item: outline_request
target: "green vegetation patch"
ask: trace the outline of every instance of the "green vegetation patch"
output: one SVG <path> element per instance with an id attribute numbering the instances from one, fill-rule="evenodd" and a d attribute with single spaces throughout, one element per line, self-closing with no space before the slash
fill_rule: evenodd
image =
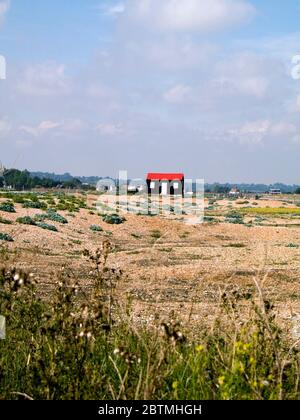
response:
<path id="1" fill-rule="evenodd" d="M 12 269 L 0 269 L 0 293 L 1 315 L 6 318 L 9 329 L 6 339 L 0 341 L 0 400 L 25 398 L 17 392 L 26 392 L 26 398 L 34 400 L 179 400 L 299 400 L 300 386 L 299 379 L 300 371 L 298 350 L 291 351 L 291 341 L 277 322 L 276 309 L 266 298 L 259 300 L 253 291 L 223 291 L 213 328 L 203 322 L 192 336 L 181 323 L 166 319 L 151 328 L 143 325 L 137 325 L 132 322 L 130 300 L 126 306 L 129 315 L 124 318 L 124 302 L 117 297 L 116 278 L 112 270 L 107 267 L 104 280 L 110 287 L 96 287 L 98 277 L 94 277 L 93 290 L 81 293 L 75 280 L 62 278 L 53 292 L 44 299 L 40 299 L 31 275 Z M 249 310 L 240 312 L 241 305 L 249 305 Z M 87 257 L 93 257 L 87 250 Z"/>
<path id="2" fill-rule="evenodd" d="M 278 207 L 270 208 L 272 207 L 262 208 L 253 208 L 252 207 L 248 208 L 240 209 L 239 211 L 243 213 L 252 214 L 271 216 L 282 215 L 299 215 L 300 217 L 300 209 L 294 208 L 288 208 Z"/>
<path id="3" fill-rule="evenodd" d="M 30 225 L 35 226 L 36 224 L 35 220 L 32 218 L 28 216 L 24 216 L 26 217 L 21 217 L 17 218 L 16 222 L 22 224 L 26 225 Z"/>
<path id="4" fill-rule="evenodd" d="M 45 219 L 55 222 L 57 222 L 61 224 L 67 224 L 68 222 L 68 220 L 56 212 L 55 210 L 51 209 L 52 210 L 48 210 L 48 213 L 47 211 Z"/>
<path id="5" fill-rule="evenodd" d="M 0 224 L 4 224 L 9 225 L 13 224 L 13 222 L 9 220 L 5 219 L 0 216 Z"/>
<path id="6" fill-rule="evenodd" d="M 117 214 L 106 214 L 108 215 L 104 215 L 102 218 L 104 222 L 110 224 L 114 224 L 118 225 L 123 223 L 127 220 L 125 218 Z"/>
<path id="7" fill-rule="evenodd" d="M 44 203 L 37 201 L 25 201 L 22 207 L 24 208 L 41 209 L 46 209 L 47 207 L 48 206 Z"/>
<path id="8" fill-rule="evenodd" d="M 103 230 L 104 229 L 100 226 L 96 225 L 91 225 L 90 228 L 91 231 L 96 232 L 102 232 Z"/>
<path id="9" fill-rule="evenodd" d="M 232 212 L 228 213 L 225 219 L 225 222 L 233 224 L 244 224 L 243 215 L 238 212 Z"/>
<path id="10" fill-rule="evenodd" d="M 36 226 L 42 229 L 51 231 L 56 232 L 58 232 L 57 228 L 55 227 L 57 226 L 51 225 L 43 222 L 40 222 L 36 223 Z"/>
<path id="11" fill-rule="evenodd" d="M 9 235 L 5 233 L 1 233 L 0 231 L 0 239 L 1 241 L 12 242 L 14 241 L 12 237 Z"/>
<path id="12" fill-rule="evenodd" d="M 16 213 L 16 211 L 13 204 L 9 202 L 4 202 L 6 203 L 1 203 L 0 206 L 0 211 L 11 213 Z"/>

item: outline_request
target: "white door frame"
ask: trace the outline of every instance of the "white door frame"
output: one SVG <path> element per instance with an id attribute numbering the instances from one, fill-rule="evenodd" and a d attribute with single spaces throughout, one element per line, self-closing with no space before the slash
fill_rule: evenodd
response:
<path id="1" fill-rule="evenodd" d="M 166 181 L 167 182 L 162 182 L 161 186 L 162 190 L 161 188 L 161 194 L 164 196 L 168 195 L 168 182 Z"/>

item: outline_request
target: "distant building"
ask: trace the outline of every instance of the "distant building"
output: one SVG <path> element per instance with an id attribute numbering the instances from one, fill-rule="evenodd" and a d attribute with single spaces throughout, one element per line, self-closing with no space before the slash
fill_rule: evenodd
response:
<path id="1" fill-rule="evenodd" d="M 281 195 L 282 193 L 280 189 L 270 189 L 269 194 L 272 195 Z"/>
<path id="2" fill-rule="evenodd" d="M 240 192 L 238 188 L 237 187 L 233 187 L 229 192 L 229 195 L 232 196 L 239 196 L 240 194 Z"/>
<path id="3" fill-rule="evenodd" d="M 179 195 L 184 196 L 184 173 L 149 173 L 146 180 L 148 189 L 148 194 L 167 196 L 168 195 Z"/>
<path id="4" fill-rule="evenodd" d="M 115 181 L 110 178 L 106 178 L 98 181 L 97 184 L 96 188 L 98 192 L 103 193 L 116 193 L 117 189 Z"/>
<path id="5" fill-rule="evenodd" d="M 0 162 L 0 177 L 3 177 L 4 176 L 5 168 L 1 161 Z"/>

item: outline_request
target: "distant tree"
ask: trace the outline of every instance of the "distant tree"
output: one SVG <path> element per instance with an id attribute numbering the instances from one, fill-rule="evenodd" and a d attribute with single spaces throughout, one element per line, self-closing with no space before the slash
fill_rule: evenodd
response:
<path id="1" fill-rule="evenodd" d="M 63 188 L 81 188 L 81 181 L 75 178 L 64 182 L 47 178 L 40 178 L 37 176 L 33 176 L 26 170 L 22 171 L 15 169 L 9 169 L 4 172 L 4 178 L 6 185 L 12 186 L 14 189 L 19 190 L 37 188 L 54 188 L 62 185 Z"/>
<path id="2" fill-rule="evenodd" d="M 295 194 L 300 194 L 300 187 L 296 189 Z"/>
<path id="3" fill-rule="evenodd" d="M 73 179 L 62 183 L 64 189 L 65 188 L 69 188 L 73 189 L 74 188 L 80 188 L 81 184 L 82 185 L 81 181 L 75 178 L 73 178 Z"/>
<path id="4" fill-rule="evenodd" d="M 213 189 L 213 192 L 216 193 L 221 194 L 225 194 L 229 192 L 230 191 L 230 187 L 224 185 L 216 184 Z"/>

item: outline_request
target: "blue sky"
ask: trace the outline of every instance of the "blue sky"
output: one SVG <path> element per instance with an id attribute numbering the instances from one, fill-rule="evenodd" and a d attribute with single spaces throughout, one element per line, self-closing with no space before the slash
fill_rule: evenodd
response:
<path id="1" fill-rule="evenodd" d="M 115 175 L 119 169 L 127 169 L 131 177 L 143 176 L 148 171 L 184 171 L 188 176 L 204 178 L 209 182 L 281 182 L 299 183 L 298 163 L 300 154 L 300 80 L 291 77 L 292 58 L 300 54 L 300 0 L 256 0 L 56 0 L 0 0 L 0 53 L 7 61 L 7 79 L 0 82 L 0 158 L 7 166 L 61 172 L 69 171 L 78 175 Z"/>

